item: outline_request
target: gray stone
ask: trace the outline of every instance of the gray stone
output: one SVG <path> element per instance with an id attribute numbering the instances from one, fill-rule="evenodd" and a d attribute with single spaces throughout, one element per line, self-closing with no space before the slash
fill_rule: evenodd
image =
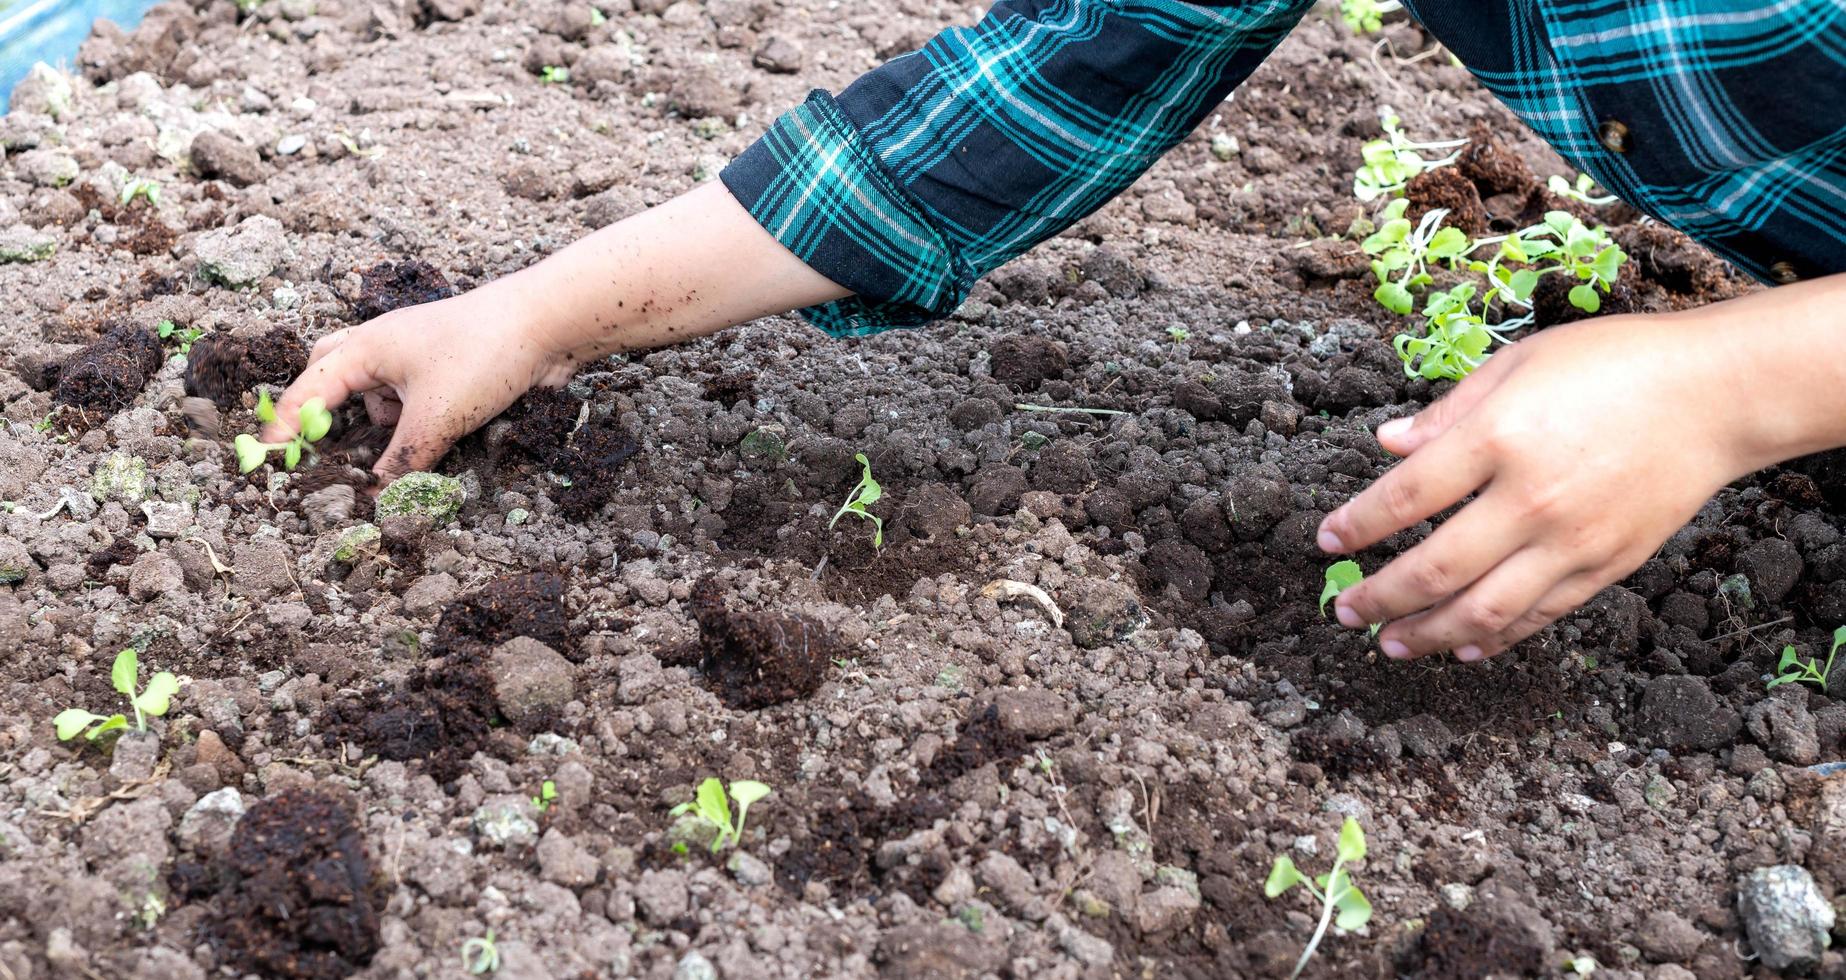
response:
<path id="1" fill-rule="evenodd" d="M 178 561 L 168 555 L 158 552 L 148 552 L 140 556 L 135 562 L 130 572 L 128 587 L 130 597 L 139 603 L 157 600 L 164 596 L 181 594 L 185 591 L 183 570 Z"/>
<path id="2" fill-rule="evenodd" d="M 409 616 L 424 617 L 439 613 L 444 606 L 452 600 L 460 589 L 459 581 L 447 573 L 439 572 L 422 576 L 406 590 L 403 599 L 403 609 Z"/>
<path id="3" fill-rule="evenodd" d="M 1779 865 L 1752 870 L 1738 879 L 1738 911 L 1751 945 L 1763 965 L 1775 971 L 1803 971 L 1818 963 L 1828 944 L 1829 933 L 1835 921 L 1835 912 L 1805 869 L 1795 865 Z"/>
<path id="4" fill-rule="evenodd" d="M 1066 615 L 1065 628 L 1078 646 L 1089 649 L 1126 641 L 1148 624 L 1149 617 L 1134 590 L 1122 583 L 1099 579 L 1078 579 L 1061 590 L 1058 599 Z"/>
<path id="5" fill-rule="evenodd" d="M 178 839 L 182 846 L 203 857 L 216 856 L 228 842 L 232 832 L 246 810 L 240 791 L 232 787 L 224 787 L 199 798 L 182 817 L 178 829 Z"/>
<path id="6" fill-rule="evenodd" d="M 1737 712 L 1717 698 L 1705 678 L 1686 675 L 1659 676 L 1648 683 L 1640 698 L 1638 717 L 1640 731 L 1661 747 L 1677 750 L 1712 751 L 1729 743 L 1741 729 L 1742 721 Z"/>
<path id="7" fill-rule="evenodd" d="M 11 585 L 26 581 L 36 573 L 38 568 L 25 544 L 11 537 L 0 537 L 0 585 Z"/>
<path id="8" fill-rule="evenodd" d="M 426 472 L 412 472 L 394 481 L 379 494 L 375 507 L 375 515 L 380 519 L 398 515 L 414 516 L 421 515 L 438 524 L 445 524 L 456 516 L 467 497 L 459 479 Z"/>
<path id="9" fill-rule="evenodd" d="M 1182 928 L 1189 924 L 1201 905 L 1201 898 L 1181 887 L 1167 886 L 1144 893 L 1135 904 L 1132 918 L 1136 929 L 1146 936 L 1165 933 Z"/>
<path id="10" fill-rule="evenodd" d="M 600 861 L 574 839 L 555 828 L 547 831 L 539 842 L 536 853 L 542 878 L 564 887 L 578 889 L 594 884 L 600 872 Z"/>
<path id="11" fill-rule="evenodd" d="M 674 971 L 673 980 L 717 980 L 718 976 L 716 969 L 707 957 L 695 950 L 687 952 L 678 962 Z"/>
<path id="12" fill-rule="evenodd" d="M 237 593 L 256 600 L 294 591 L 295 583 L 290 568 L 293 558 L 286 544 L 274 538 L 261 537 L 235 545 L 233 565 L 235 570 L 232 582 Z"/>
<path id="13" fill-rule="evenodd" d="M 737 851 L 729 859 L 726 866 L 741 884 L 752 887 L 758 887 L 769 884 L 773 879 L 773 871 L 765 862 L 744 851 Z"/>
<path id="14" fill-rule="evenodd" d="M 1654 962 L 1682 962 L 1692 960 L 1703 941 L 1703 934 L 1690 922 L 1670 910 L 1657 909 L 1645 917 L 1633 939 L 1634 945 Z"/>
<path id="15" fill-rule="evenodd" d="M 301 509 L 313 531 L 319 533 L 330 529 L 350 518 L 358 497 L 353 487 L 347 484 L 334 484 L 305 495 L 301 502 Z"/>
<path id="16" fill-rule="evenodd" d="M 496 702 L 502 714 L 514 724 L 543 720 L 559 712 L 574 696 L 574 668 L 567 659 L 531 637 L 516 637 L 495 649 L 489 660 L 489 668 L 494 679 Z"/>
<path id="17" fill-rule="evenodd" d="M 213 130 L 206 130 L 197 134 L 190 145 L 189 156 L 195 170 L 203 177 L 223 180 L 236 186 L 245 186 L 261 181 L 266 175 L 266 169 L 255 149 L 224 133 Z"/>
<path id="18" fill-rule="evenodd" d="M 1040 688 L 1004 689 L 993 694 L 988 700 L 1000 728 L 1032 740 L 1049 738 L 1069 727 L 1075 721 L 1075 713 L 1060 694 Z"/>
<path id="19" fill-rule="evenodd" d="M 18 155 L 14 160 L 15 170 L 22 179 L 42 187 L 63 187 L 73 182 L 82 171 L 75 158 L 65 151 L 41 148 L 27 151 Z"/>
<path id="20" fill-rule="evenodd" d="M 42 61 L 33 65 L 25 78 L 17 82 L 9 96 L 8 105 L 10 110 L 42 114 L 58 120 L 72 110 L 75 92 L 69 77 Z"/>
<path id="21" fill-rule="evenodd" d="M 638 911 L 645 922 L 657 926 L 665 925 L 684 915 L 689 907 L 690 898 L 685 873 L 675 870 L 645 870 L 634 886 L 634 895 Z"/>
<path id="22" fill-rule="evenodd" d="M 517 795 L 504 795 L 489 798 L 476 809 L 471 822 L 474 833 L 488 846 L 499 848 L 514 848 L 530 846 L 538 840 L 538 827 L 534 817 L 535 808 L 530 799 Z"/>
<path id="23" fill-rule="evenodd" d="M 160 755 L 160 741 L 158 736 L 150 732 L 130 731 L 121 734 L 111 751 L 110 775 L 124 783 L 143 781 L 151 777 L 158 763 Z M 128 721 L 133 725 L 133 718 L 131 714 Z"/>
<path id="24" fill-rule="evenodd" d="M 781 74 L 792 74 L 801 71 L 804 59 L 803 49 L 794 42 L 780 36 L 771 36 L 765 40 L 753 55 L 753 65 L 770 73 Z"/>
<path id="25" fill-rule="evenodd" d="M 147 519 L 146 529 L 149 536 L 158 539 L 172 539 L 180 537 L 191 525 L 193 516 L 191 506 L 184 502 L 148 501 L 142 504 L 142 510 Z"/>
<path id="26" fill-rule="evenodd" d="M 137 506 L 145 499 L 147 492 L 147 463 L 140 456 L 117 452 L 108 455 L 98 462 L 92 474 L 90 493 L 99 502 L 116 501 Z"/>
<path id="27" fill-rule="evenodd" d="M 0 232 L 0 263 L 23 263 L 47 260 L 56 252 L 57 238 L 52 234 L 35 230 L 26 225 L 15 225 Z"/>
<path id="28" fill-rule="evenodd" d="M 1746 716 L 1746 725 L 1751 736 L 1775 758 L 1796 765 L 1812 765 L 1820 760 L 1820 746 L 1817 723 L 1805 704 L 1805 694 L 1795 684 L 1793 692 L 1796 696 L 1772 696 L 1751 706 Z"/>
<path id="29" fill-rule="evenodd" d="M 276 270 L 286 256 L 288 248 L 283 226 L 274 218 L 259 214 L 245 218 L 235 228 L 214 230 L 201 235 L 194 248 L 201 274 L 207 279 L 232 288 L 241 288 L 255 284 Z"/>

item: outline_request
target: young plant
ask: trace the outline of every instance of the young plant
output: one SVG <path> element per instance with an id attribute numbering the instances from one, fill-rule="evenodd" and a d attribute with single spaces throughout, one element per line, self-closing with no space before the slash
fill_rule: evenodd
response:
<path id="1" fill-rule="evenodd" d="M 125 207 L 129 205 L 138 197 L 143 199 L 150 205 L 157 208 L 160 202 L 160 185 L 155 180 L 144 178 L 130 178 L 124 182 L 120 197 L 120 204 Z"/>
<path id="2" fill-rule="evenodd" d="M 547 811 L 554 805 L 557 798 L 557 791 L 553 780 L 546 780 L 542 782 L 540 794 L 530 798 L 536 809 L 542 813 Z"/>
<path id="3" fill-rule="evenodd" d="M 134 714 L 135 731 L 146 731 L 146 716 L 162 716 L 169 710 L 171 696 L 179 690 L 178 680 L 172 673 L 163 671 L 150 677 L 146 686 L 138 694 L 138 655 L 136 649 L 128 648 L 119 653 L 112 666 L 111 678 L 114 689 L 128 699 Z M 81 734 L 92 742 L 108 732 L 128 729 L 129 722 L 124 715 L 100 716 L 82 709 L 72 708 L 59 713 L 53 721 L 60 741 L 67 741 Z"/>
<path id="4" fill-rule="evenodd" d="M 1423 312 L 1426 319 L 1424 335 L 1399 334 L 1393 342 L 1408 377 L 1461 380 L 1486 361 L 1488 348 L 1495 342 L 1510 342 L 1504 335 L 1486 325 L 1483 315 L 1475 311 L 1472 304 L 1477 288 L 1473 283 L 1464 283 L 1447 290 L 1428 294 Z"/>
<path id="5" fill-rule="evenodd" d="M 1355 34 L 1366 34 L 1375 33 L 1381 29 L 1383 15 L 1403 8 L 1402 4 L 1395 0 L 1340 0 L 1340 17 Z"/>
<path id="6" fill-rule="evenodd" d="M 1328 567 L 1324 574 L 1324 583 L 1319 603 L 1320 612 L 1325 618 L 1327 603 L 1342 592 L 1356 585 L 1363 580 L 1364 574 L 1358 563 L 1352 560 L 1341 560 Z M 1375 637 L 1383 624 L 1372 624 L 1371 633 Z"/>
<path id="7" fill-rule="evenodd" d="M 1587 174 L 1579 174 L 1574 185 L 1561 175 L 1553 175 L 1548 179 L 1547 186 L 1552 193 L 1590 205 L 1599 207 L 1613 203 L 1619 199 L 1615 195 L 1596 196 L 1591 193 L 1595 185 L 1594 178 Z"/>
<path id="8" fill-rule="evenodd" d="M 1570 304 L 1589 313 L 1598 312 L 1601 303 L 1597 288 L 1604 294 L 1610 292 L 1627 255 L 1619 246 L 1613 243 L 1606 229 L 1589 226 L 1566 211 L 1547 212 L 1543 223 L 1510 236 L 1501 242 L 1500 251 L 1505 258 L 1537 267 L 1541 274 L 1560 272 L 1580 282 L 1569 291 Z"/>
<path id="9" fill-rule="evenodd" d="M 162 319 L 157 326 L 157 335 L 163 341 L 176 341 L 179 356 L 188 355 L 193 344 L 204 336 L 203 329 L 196 327 L 178 327 L 172 320 Z"/>
<path id="10" fill-rule="evenodd" d="M 1846 641 L 1846 626 L 1841 626 L 1834 631 L 1832 644 L 1824 665 L 1819 664 L 1818 658 L 1802 661 L 1793 645 L 1786 645 L 1782 651 L 1777 670 L 1777 676 L 1767 682 L 1766 688 L 1772 689 L 1783 684 L 1797 682 L 1810 684 L 1820 688 L 1825 693 L 1829 693 L 1829 680 L 1837 651 Z"/>
<path id="11" fill-rule="evenodd" d="M 496 972 L 500 964 L 500 959 L 495 940 L 495 931 L 489 928 L 484 937 L 476 937 L 465 940 L 462 946 L 461 955 L 463 966 L 472 975 L 477 976 Z"/>
<path id="12" fill-rule="evenodd" d="M 854 457 L 862 465 L 862 477 L 828 524 L 828 529 L 832 530 L 842 516 L 850 513 L 873 522 L 875 526 L 874 545 L 875 549 L 882 547 L 882 519 L 870 513 L 866 508 L 882 498 L 882 486 L 874 479 L 868 458 L 862 452 Z"/>
<path id="13" fill-rule="evenodd" d="M 542 82 L 548 84 L 568 84 L 570 80 L 570 71 L 568 67 L 547 65 L 542 67 L 540 75 Z"/>
<path id="14" fill-rule="evenodd" d="M 1175 344 L 1182 343 L 1189 339 L 1191 335 L 1187 328 L 1180 326 L 1171 326 L 1167 328 L 1167 332 Z"/>
<path id="15" fill-rule="evenodd" d="M 1408 207 L 1407 198 L 1389 202 L 1380 215 L 1383 223 L 1361 243 L 1361 249 L 1373 257 L 1371 267 L 1380 284 L 1374 292 L 1374 298 L 1392 312 L 1408 315 L 1414 308 L 1413 291 L 1434 281 L 1427 268 L 1433 263 L 1446 263 L 1452 268 L 1459 267 L 1476 244 L 1458 228 L 1442 226 L 1441 222 L 1449 213 L 1447 209 L 1432 209 L 1414 226 L 1403 216 Z"/>
<path id="16" fill-rule="evenodd" d="M 1299 871 L 1287 854 L 1278 855 L 1264 886 L 1265 896 L 1274 899 L 1299 884 L 1323 907 L 1318 925 L 1290 976 L 1290 980 L 1300 976 L 1322 941 L 1330 924 L 1336 925 L 1343 932 L 1351 932 L 1364 926 L 1372 916 L 1372 906 L 1358 887 L 1352 883 L 1347 866 L 1362 860 L 1367 852 L 1363 829 L 1353 817 L 1346 817 L 1339 834 L 1335 861 L 1329 873 L 1311 879 Z"/>
<path id="17" fill-rule="evenodd" d="M 1380 139 L 1369 141 L 1362 146 L 1362 166 L 1355 172 L 1353 188 L 1355 196 L 1362 202 L 1370 202 L 1379 198 L 1400 196 L 1411 179 L 1425 172 L 1454 163 L 1460 156 L 1459 148 L 1467 144 L 1465 139 L 1428 142 L 1412 141 L 1400 130 L 1400 118 L 1386 108 L 1381 115 L 1381 125 L 1386 135 Z M 1432 159 L 1424 157 L 1424 153 L 1441 153 L 1453 151 Z"/>
<path id="18" fill-rule="evenodd" d="M 736 819 L 734 825 L 724 786 L 718 778 L 712 776 L 701 783 L 693 801 L 677 805 L 669 813 L 676 817 L 689 812 L 718 828 L 710 847 L 713 853 L 720 851 L 728 841 L 734 846 L 741 843 L 746 814 L 749 806 L 772 793 L 767 784 L 751 780 L 738 780 L 731 782 L 729 798 L 737 803 Z"/>
<path id="19" fill-rule="evenodd" d="M 234 441 L 234 448 L 240 472 L 247 474 L 264 464 L 270 452 L 282 450 L 285 470 L 293 471 L 299 463 L 304 451 L 311 452 L 313 444 L 325 436 L 331 427 L 332 417 L 322 398 L 311 398 L 301 406 L 298 414 L 300 426 L 297 435 L 287 441 L 278 443 L 263 443 L 251 434 L 239 434 Z M 260 422 L 269 423 L 276 421 L 277 413 L 268 393 L 264 391 L 260 393 L 255 413 Z"/>

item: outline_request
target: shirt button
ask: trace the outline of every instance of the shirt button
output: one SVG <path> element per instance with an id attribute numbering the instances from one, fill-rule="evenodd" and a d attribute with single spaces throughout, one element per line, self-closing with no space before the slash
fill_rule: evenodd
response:
<path id="1" fill-rule="evenodd" d="M 1777 261 L 1769 266 L 1768 270 L 1770 278 L 1779 285 L 1787 285 L 1798 281 L 1801 277 L 1794 266 L 1788 261 Z"/>
<path id="2" fill-rule="evenodd" d="M 1622 122 L 1613 119 L 1601 122 L 1598 128 L 1598 138 L 1601 145 L 1611 152 L 1621 154 L 1629 151 L 1631 143 L 1629 128 Z"/>

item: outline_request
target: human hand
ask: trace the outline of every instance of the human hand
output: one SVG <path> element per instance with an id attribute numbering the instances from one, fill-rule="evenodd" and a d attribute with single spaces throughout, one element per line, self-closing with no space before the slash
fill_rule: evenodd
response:
<path id="1" fill-rule="evenodd" d="M 1714 316 L 1689 320 L 1657 317 L 1611 317 L 1553 328 L 1501 350 L 1446 397 L 1413 418 L 1388 421 L 1376 433 L 1382 446 L 1405 459 L 1321 523 L 1318 542 L 1325 552 L 1352 553 L 1428 518 L 1478 491 L 1478 495 L 1419 544 L 1335 599 L 1338 619 L 1349 628 L 1387 622 L 1377 638 L 1383 653 L 1399 660 L 1451 649 L 1459 660 L 1474 661 L 1500 653 L 1632 572 L 1727 482 L 1778 459 L 1745 429 L 1740 387 L 1734 325 Z"/>
<path id="2" fill-rule="evenodd" d="M 533 307 L 510 280 L 502 280 L 446 300 L 397 310 L 362 324 L 330 333 L 314 346 L 308 368 L 286 390 L 276 404 L 278 421 L 267 426 L 260 438 L 272 443 L 294 436 L 299 407 L 310 398 L 321 397 L 329 407 L 341 405 L 352 393 L 361 393 L 374 423 L 397 426 L 390 443 L 373 468 L 381 486 L 410 471 L 431 469 L 454 442 L 500 413 L 534 385 L 564 385 L 575 366 L 540 342 L 527 311 Z"/>

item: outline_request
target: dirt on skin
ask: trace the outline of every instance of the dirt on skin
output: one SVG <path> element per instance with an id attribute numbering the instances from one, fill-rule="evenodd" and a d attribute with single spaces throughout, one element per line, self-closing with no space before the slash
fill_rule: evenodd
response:
<path id="1" fill-rule="evenodd" d="M 1454 172 L 1420 182 L 1467 201 L 1469 184 L 1497 235 L 1561 209 L 1608 226 L 1628 254 L 1622 302 L 1649 313 L 1707 304 L 1753 287 L 1687 239 L 1621 206 L 1559 200 L 1548 176 L 1575 177 L 1411 24 L 1358 39 L 1315 12 L 1201 129 L 1119 199 L 979 284 L 943 324 L 833 341 L 788 317 L 587 364 L 564 390 L 533 393 L 437 464 L 467 503 L 453 521 L 378 519 L 379 541 L 334 559 L 373 518 L 361 479 L 390 434 L 338 407 L 314 467 L 236 475 L 228 448 L 196 436 L 254 431 L 252 368 L 282 385 L 311 343 L 366 313 L 516 271 L 709 175 L 816 85 L 835 89 L 946 25 L 970 23 L 968 6 L 926 0 L 894 7 L 733 1 L 599 5 L 449 2 L 164 3 L 130 33 L 100 28 L 79 59 L 70 110 L 54 119 L 17 98 L 0 131 L 0 223 L 24 223 L 57 240 L 50 259 L 0 266 L 0 966 L 17 976 L 279 975 L 325 945 L 258 908 L 243 945 L 216 941 L 237 827 L 278 819 L 265 808 L 293 793 L 353 800 L 350 827 L 315 838 L 363 843 L 368 873 L 339 857 L 293 861 L 279 892 L 376 882 L 370 962 L 361 917 L 335 917 L 324 933 L 365 978 L 448 976 L 463 942 L 494 930 L 506 976 L 1285 977 L 1314 929 L 1313 908 L 1299 895 L 1266 900 L 1262 880 L 1279 853 L 1323 872 L 1344 814 L 1360 819 L 1372 855 L 1353 871 L 1376 907 L 1367 930 L 1324 940 L 1309 976 L 1542 975 L 1581 955 L 1618 980 L 1743 977 L 1757 968 L 1736 908 L 1736 881 L 1752 869 L 1801 864 L 1832 899 L 1846 866 L 1846 797 L 1808 767 L 1846 755 L 1846 706 L 1812 685 L 1763 686 L 1786 643 L 1822 658 L 1846 607 L 1846 460 L 1825 454 L 1739 480 L 1644 565 L 1512 653 L 1479 666 L 1381 659 L 1363 634 L 1330 625 L 1316 607 L 1324 565 L 1312 535 L 1322 518 L 1395 463 L 1372 436 L 1377 424 L 1415 413 L 1450 387 L 1405 377 L 1391 344 L 1412 321 L 1384 312 L 1353 230 L 1374 213 L 1349 193 L 1360 147 L 1392 105 L 1419 141 L 1470 136 Z M 82 426 L 39 427 L 62 365 L 113 326 L 171 320 L 206 332 L 187 363 L 158 359 L 115 409 L 80 414 Z M 66 707 L 111 712 L 113 652 L 186 680 L 156 735 L 109 745 L 56 742 L 50 720 Z M 737 848 L 674 852 L 669 812 L 706 778 L 762 780 L 772 790 Z M 248 289 L 210 285 L 197 276 L 203 237 L 263 215 L 281 222 L 276 267 Z M 200 178 L 164 152 L 204 129 L 251 149 L 248 185 Z M 757 655 L 793 633 L 825 636 L 832 656 L 703 662 L 706 620 L 718 622 L 721 652 Z M 828 525 L 871 460 L 885 535 L 855 514 Z M 713 677 L 807 692 L 767 707 L 736 707 Z M 30 180 L 30 148 L 70 155 L 80 175 L 65 188 Z M 105 454 L 146 465 L 140 486 L 95 487 Z M 1420 524 L 1357 557 L 1371 571 L 1423 539 Z M 158 181 L 159 203 L 118 207 L 124 174 Z"/>

